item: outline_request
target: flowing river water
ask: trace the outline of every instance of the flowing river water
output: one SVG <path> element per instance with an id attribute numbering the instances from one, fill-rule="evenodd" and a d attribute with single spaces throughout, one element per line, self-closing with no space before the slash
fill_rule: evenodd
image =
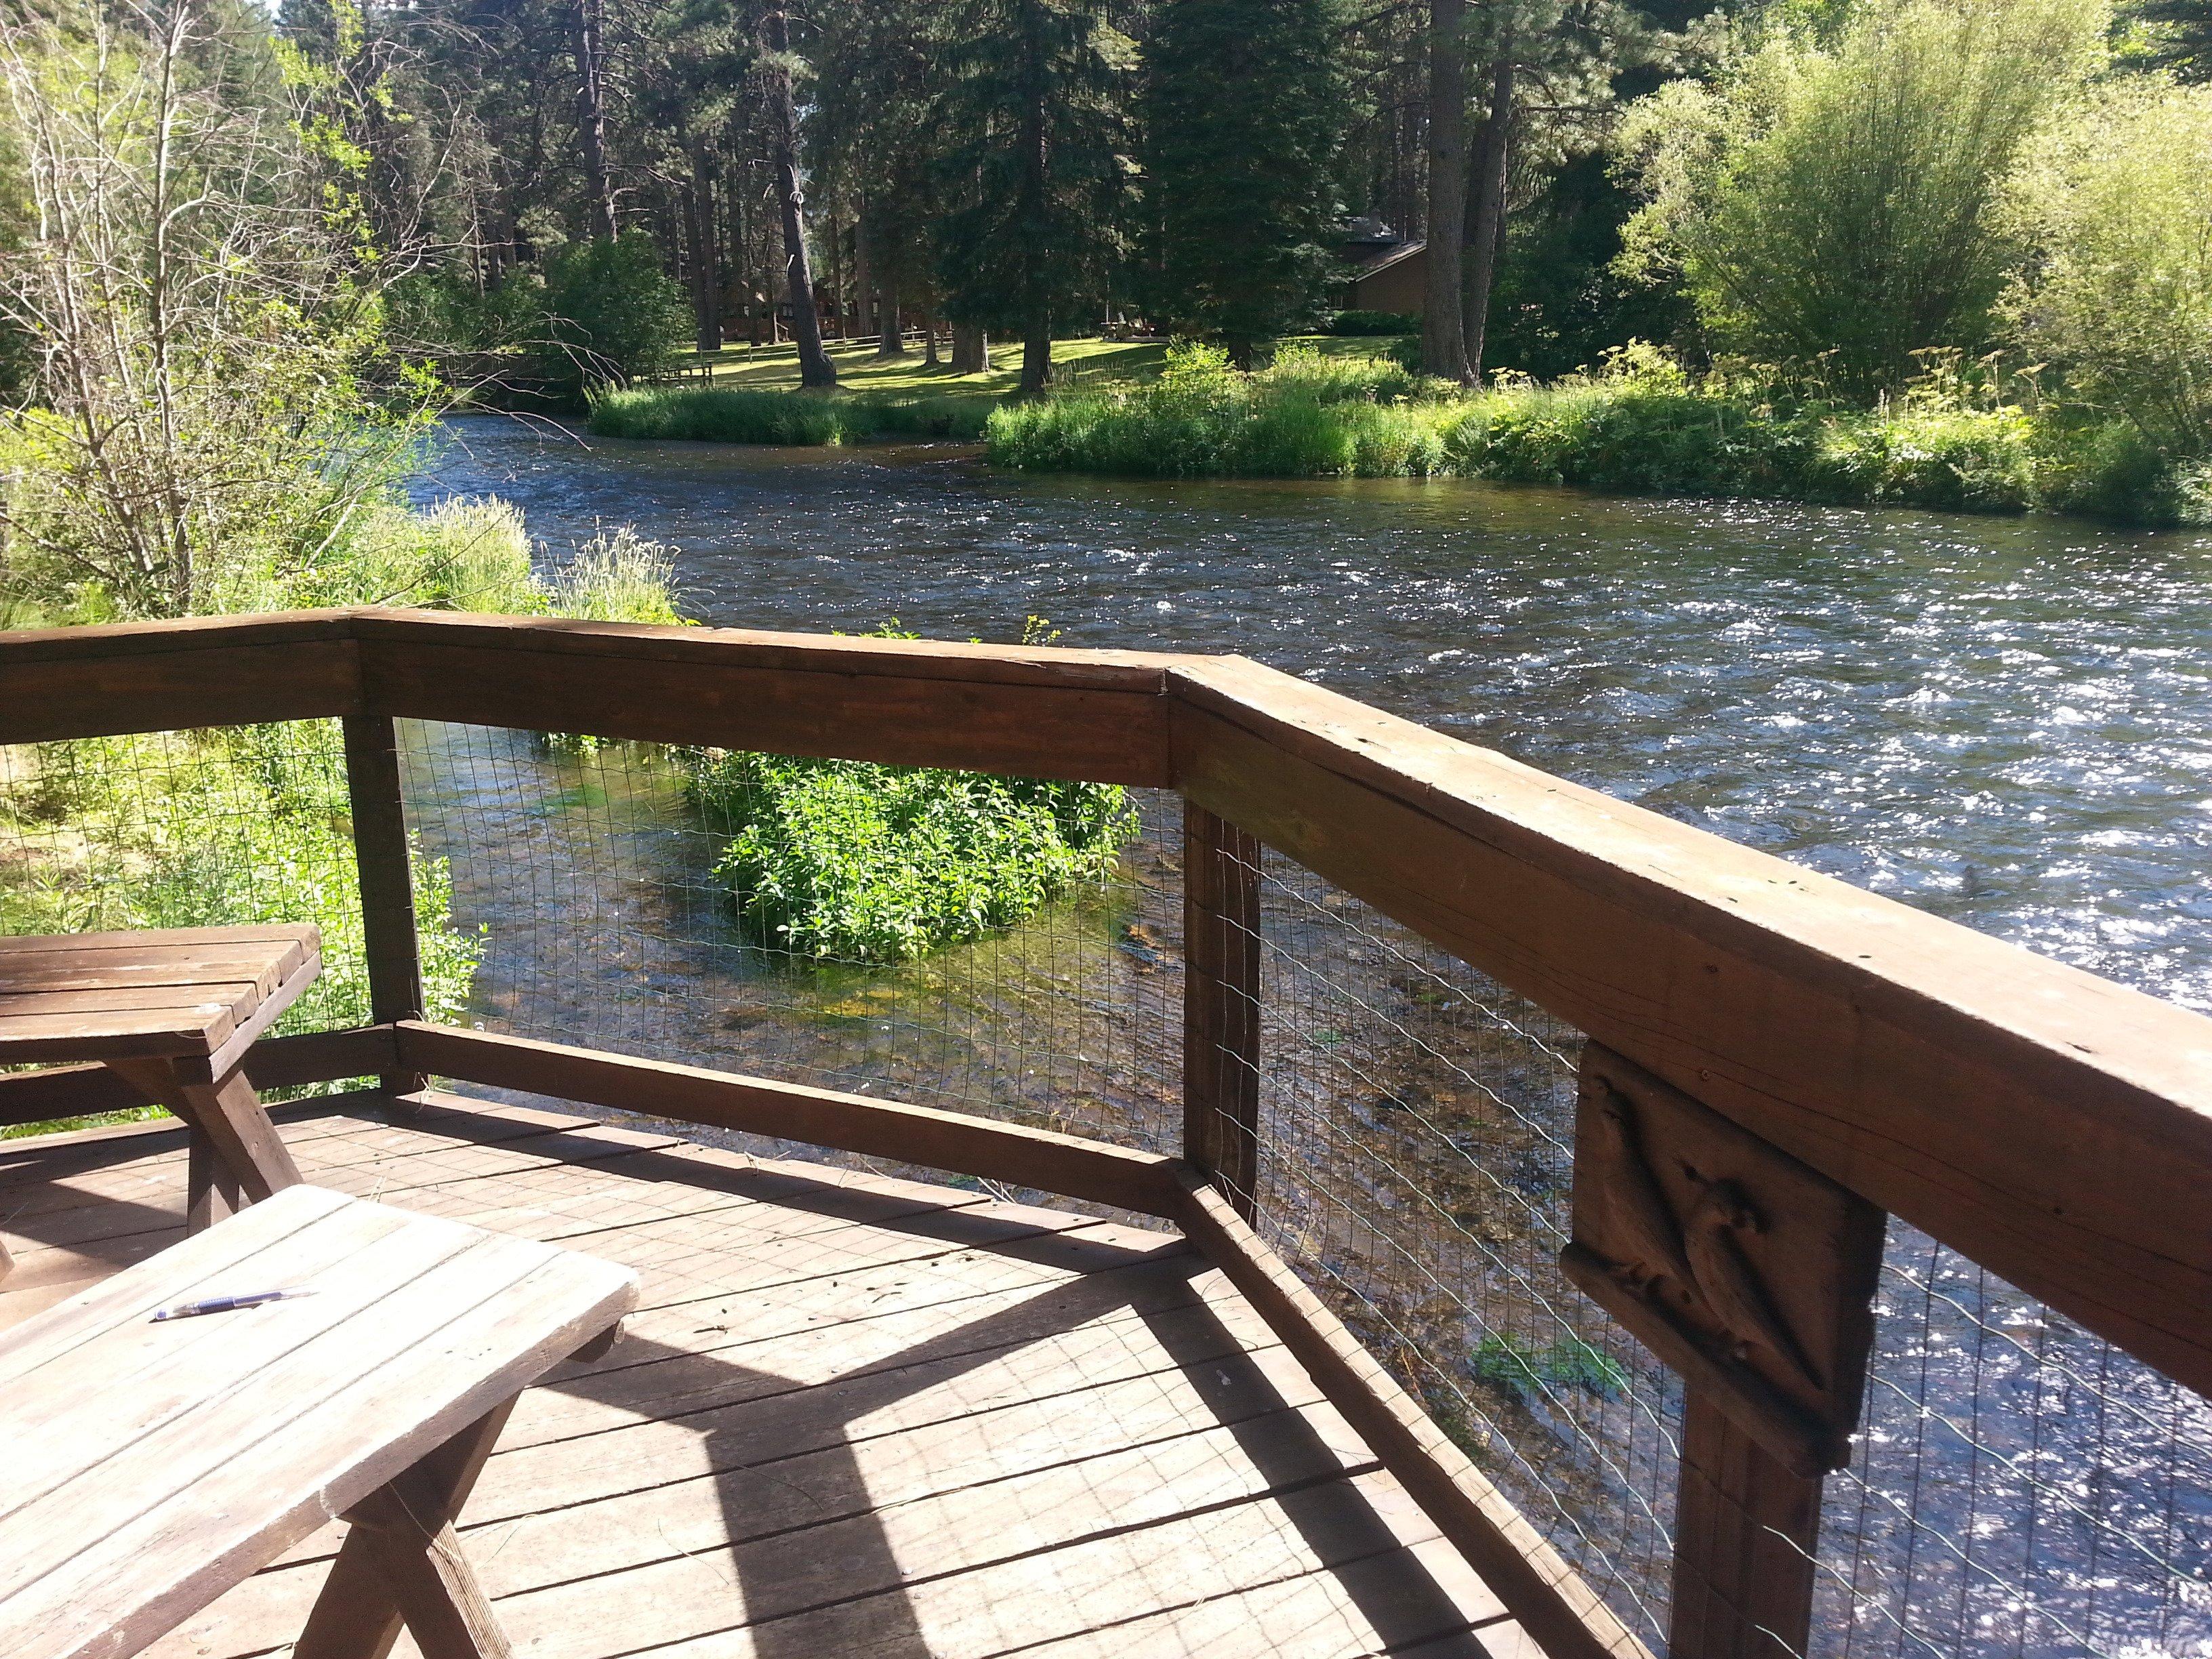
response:
<path id="1" fill-rule="evenodd" d="M 968 453 L 925 447 L 842 452 L 620 443 L 484 416 L 457 421 L 417 499 L 496 494 L 520 505 L 550 567 L 599 530 L 627 525 L 674 548 L 685 612 L 730 625 L 1012 640 L 1042 616 L 1066 644 L 1242 653 L 1568 777 L 2192 1007 L 2212 1009 L 2212 536 L 2118 532 L 2080 523 L 1734 502 L 1611 500 L 1563 490 L 1391 481 L 1144 483 L 994 474 Z M 717 841 L 649 754 L 551 751 L 515 735 L 447 727 L 416 738 L 409 782 L 425 846 L 452 859 L 458 916 L 487 929 L 478 1012 L 517 1029 L 1000 1109 L 1155 1145 L 1173 1118 L 1175 846 L 1160 802 L 1110 898 L 902 971 L 792 973 L 735 939 L 711 873 Z M 2212 1412 L 1901 1224 L 1893 1228 L 1862 1462 L 1831 1481 L 1821 1554 L 1822 1650 L 2212 1656 Z M 1565 1193 L 1555 1134 L 1486 1130 L 1446 1085 L 1561 1103 L 1557 1053 L 1541 1030 L 1459 1030 L 1449 976 L 1284 872 L 1271 887 L 1285 1000 L 1262 1034 L 1269 1052 L 1304 1057 L 1298 1103 L 1322 1162 L 1346 1127 L 1391 1146 L 1399 1171 L 1455 1207 L 1466 1283 L 1438 1308 L 1385 1295 L 1363 1327 L 1464 1348 L 1431 1401 L 1554 1445 L 1557 1455 L 1512 1454 L 1501 1476 L 1649 1639 L 1658 1634 L 1672 1441 L 1652 1427 L 1670 1407 L 1626 1371 L 1570 1368 L 1497 1334 L 1560 1317 L 1529 1276 L 1554 1245 L 1543 1229 Z M 1321 1223 L 1301 1265 L 1357 1279 L 1364 1216 Z M 1407 1194 L 1351 1174 L 1352 1209 L 1402 1210 Z M 1509 1172 L 1495 1194 L 1458 1191 L 1477 1147 Z M 1389 998 L 1380 1040 L 1355 1029 Z"/>

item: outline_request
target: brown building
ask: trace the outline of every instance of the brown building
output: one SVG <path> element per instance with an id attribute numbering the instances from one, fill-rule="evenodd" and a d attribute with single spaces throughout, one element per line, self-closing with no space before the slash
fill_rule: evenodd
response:
<path id="1" fill-rule="evenodd" d="M 1425 278 L 1425 241 L 1413 240 L 1394 243 L 1378 249 L 1363 248 L 1353 260 L 1350 276 L 1340 290 L 1341 308 L 1418 314 L 1423 310 Z"/>

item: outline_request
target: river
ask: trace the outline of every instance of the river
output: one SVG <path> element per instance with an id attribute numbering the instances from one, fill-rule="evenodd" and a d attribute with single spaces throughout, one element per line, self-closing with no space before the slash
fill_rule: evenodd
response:
<path id="1" fill-rule="evenodd" d="M 1769 503 L 1611 500 L 1561 489 L 1395 481 L 1141 483 L 1006 475 L 921 448 L 848 452 L 616 443 L 479 416 L 454 422 L 451 447 L 417 486 L 420 495 L 498 494 L 519 503 L 554 560 L 599 526 L 626 524 L 678 548 L 686 607 L 702 620 L 748 626 L 866 631 L 893 617 L 923 635 L 1012 639 L 1037 614 L 1070 644 L 1243 653 L 1593 787 L 2197 1008 L 2212 1006 L 2212 536 L 2122 532 L 2051 518 L 2006 520 Z"/>
<path id="2" fill-rule="evenodd" d="M 2080 523 L 1717 501 L 1635 501 L 1460 482 L 1139 483 L 994 474 L 969 454 L 923 447 L 838 452 L 629 444 L 472 416 L 416 485 L 417 499 L 497 494 L 521 507 L 550 567 L 596 531 L 626 524 L 674 548 L 686 613 L 726 624 L 1012 640 L 1040 616 L 1069 644 L 1240 652 L 1618 796 L 2196 1008 L 2212 1008 L 2212 536 L 2113 532 Z M 1551 1261 L 1566 1189 L 1571 1040 L 1328 892 L 1270 876 L 1269 1133 L 1285 1137 L 1283 1210 L 1313 1218 L 1275 1237 L 1370 1340 L 1443 1355 L 1407 1362 L 1424 1395 L 1646 1638 L 1659 1637 L 1679 1389 L 1560 1295 Z M 992 1110 L 1157 1145 L 1174 1123 L 1174 840 L 1158 799 L 1116 895 L 902 971 L 793 975 L 737 941 L 709 871 L 717 848 L 649 752 L 551 753 L 514 735 L 449 728 L 417 739 L 409 784 L 425 847 L 452 860 L 457 914 L 487 928 L 477 1012 L 514 1028 Z M 1820 1553 L 1820 1651 L 2212 1655 L 2212 1410 L 1902 1224 L 1893 1228 L 1860 1461 L 1829 1482 Z"/>

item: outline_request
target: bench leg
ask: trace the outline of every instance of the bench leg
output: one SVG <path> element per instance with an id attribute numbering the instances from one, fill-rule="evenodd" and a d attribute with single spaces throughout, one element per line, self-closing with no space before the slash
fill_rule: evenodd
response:
<path id="1" fill-rule="evenodd" d="M 165 1059 L 108 1060 L 108 1066 L 131 1085 L 178 1115 L 192 1130 L 188 1231 L 197 1231 L 229 1211 L 218 1211 L 214 1199 L 227 1177 L 230 1209 L 235 1210 L 239 1196 L 254 1202 L 301 1180 L 300 1173 L 241 1069 L 213 1085 L 185 1081 Z"/>
<path id="2" fill-rule="evenodd" d="M 404 1623 L 425 1659 L 510 1659 L 511 1650 L 464 1555 L 453 1525 L 514 1406 L 510 1400 L 356 1506 L 346 1516 L 351 1526 L 291 1659 L 386 1659 Z"/>

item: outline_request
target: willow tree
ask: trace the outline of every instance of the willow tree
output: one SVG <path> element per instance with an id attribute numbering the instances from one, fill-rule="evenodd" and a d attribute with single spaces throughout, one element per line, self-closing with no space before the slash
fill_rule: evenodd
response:
<path id="1" fill-rule="evenodd" d="M 939 279 L 954 322 L 1014 334 L 1024 342 L 1019 394 L 1036 396 L 1050 384 L 1052 335 L 1103 299 L 1111 266 L 1122 250 L 1122 189 L 1132 167 L 1127 115 L 1136 49 L 1091 0 L 969 0 L 950 15 L 936 123 L 944 140 L 935 171 L 945 207 L 938 222 Z"/>
<path id="2" fill-rule="evenodd" d="M 2014 256 L 1992 212 L 2003 179 L 2035 133 L 2071 104 L 2104 60 L 2110 13 L 2107 0 L 1863 0 L 1828 39 L 1784 26 L 1743 40 L 1714 88 L 1675 82 L 1636 107 L 1626 132 L 1649 201 L 1630 226 L 1627 258 L 1638 270 L 1679 273 L 1716 343 L 1770 362 L 1825 362 L 1844 389 L 1863 392 L 1899 382 L 1912 372 L 1917 349 L 1983 344 Z"/>

